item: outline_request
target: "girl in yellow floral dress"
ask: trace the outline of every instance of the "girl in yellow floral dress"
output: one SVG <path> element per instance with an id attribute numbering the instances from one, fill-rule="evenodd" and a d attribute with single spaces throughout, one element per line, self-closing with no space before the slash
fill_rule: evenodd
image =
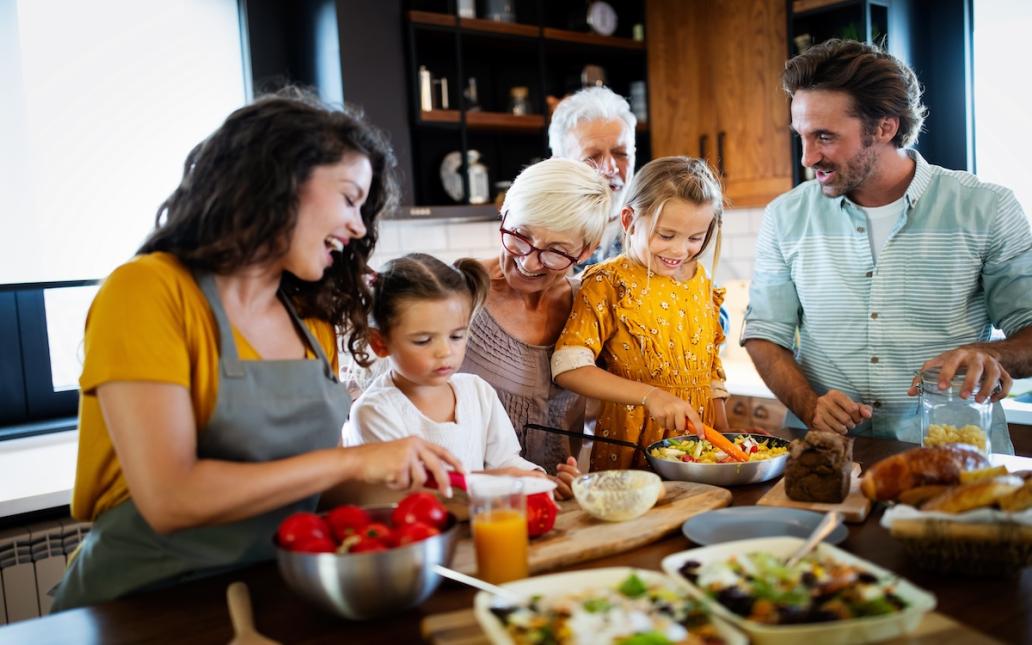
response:
<path id="1" fill-rule="evenodd" d="M 669 436 L 702 432 L 701 422 L 727 432 L 724 373 L 717 351 L 724 339 L 718 316 L 724 290 L 714 288 L 698 258 L 715 238 L 714 267 L 719 253 L 720 223 L 723 201 L 719 184 L 704 161 L 685 157 L 664 157 L 646 164 L 634 179 L 620 217 L 625 233 L 623 254 L 589 268 L 582 276 L 582 284 L 552 358 L 553 379 L 562 388 L 603 401 L 595 434 L 634 442 L 643 447 Z M 591 455 L 591 470 L 642 467 L 647 463 L 640 452 L 596 441 Z"/>

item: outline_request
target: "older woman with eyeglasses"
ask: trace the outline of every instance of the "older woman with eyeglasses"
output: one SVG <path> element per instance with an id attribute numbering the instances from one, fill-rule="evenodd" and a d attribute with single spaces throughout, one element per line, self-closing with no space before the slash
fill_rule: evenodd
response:
<path id="1" fill-rule="evenodd" d="M 470 324 L 467 354 L 460 371 L 475 373 L 489 382 L 496 390 L 516 430 L 525 457 L 553 474 L 573 468 L 571 442 L 564 436 L 526 429 L 527 423 L 583 432 L 585 399 L 553 384 L 549 366 L 554 344 L 568 319 L 580 281 L 571 275 L 571 266 L 589 257 L 603 237 L 612 197 L 607 181 L 585 163 L 553 158 L 526 168 L 514 181 L 503 202 L 499 256 L 483 261 L 491 277 L 491 288 L 484 306 Z"/>

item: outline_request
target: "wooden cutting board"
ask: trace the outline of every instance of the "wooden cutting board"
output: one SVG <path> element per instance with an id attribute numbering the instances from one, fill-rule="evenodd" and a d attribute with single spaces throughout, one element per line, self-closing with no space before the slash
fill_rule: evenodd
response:
<path id="1" fill-rule="evenodd" d="M 853 467 L 851 489 L 845 500 L 837 504 L 808 502 L 802 502 L 791 499 L 787 496 L 783 477 L 757 501 L 758 505 L 795 508 L 825 513 L 835 509 L 842 513 L 844 521 L 856 523 L 863 522 L 871 508 L 871 502 L 860 492 L 860 465 L 854 462 Z"/>
<path id="2" fill-rule="evenodd" d="M 915 631 L 903 637 L 883 642 L 887 645 L 994 645 L 1002 642 L 965 626 L 938 612 L 929 613 Z M 421 623 L 422 638 L 433 645 L 489 645 L 489 641 L 478 624 L 472 608 L 457 611 L 427 616 Z"/>
<path id="3" fill-rule="evenodd" d="M 595 519 L 584 512 L 574 500 L 559 502 L 560 509 L 554 529 L 544 536 L 531 540 L 529 552 L 529 567 L 532 574 L 542 573 L 556 568 L 625 551 L 654 541 L 680 528 L 684 521 L 695 514 L 729 505 L 732 498 L 730 491 L 714 486 L 690 482 L 668 481 L 664 483 L 666 493 L 649 512 L 636 519 L 623 522 L 607 522 Z M 454 569 L 472 575 L 476 573 L 475 555 L 468 525 L 459 528 L 466 532 L 457 545 L 451 565 Z"/>

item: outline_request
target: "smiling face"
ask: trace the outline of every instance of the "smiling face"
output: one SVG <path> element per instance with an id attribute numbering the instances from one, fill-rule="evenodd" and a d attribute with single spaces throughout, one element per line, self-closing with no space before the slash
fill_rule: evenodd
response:
<path id="1" fill-rule="evenodd" d="M 315 166 L 309 177 L 298 189 L 299 200 L 297 222 L 292 233 L 288 250 L 282 261 L 283 269 L 306 281 L 318 281 L 333 263 L 335 257 L 351 239 L 362 238 L 366 232 L 360 210 L 368 195 L 373 175 L 368 157 L 358 153 L 346 153 L 338 164 Z"/>
<path id="2" fill-rule="evenodd" d="M 430 386 L 445 384 L 462 363 L 467 346 L 467 330 L 471 314 L 471 303 L 468 296 L 455 294 L 443 299 L 417 300 L 412 299 L 400 301 L 398 305 L 398 315 L 385 336 L 381 334 L 374 344 L 374 350 L 381 355 L 390 354 L 397 375 L 413 385 Z"/>
<path id="3" fill-rule="evenodd" d="M 542 265 L 539 253 L 533 251 L 529 254 L 521 257 L 515 255 L 501 244 L 500 267 L 507 284 L 514 290 L 526 293 L 533 293 L 546 291 L 564 279 L 570 269 L 552 270 Z M 590 249 L 586 249 L 584 242 L 572 233 L 561 233 L 542 228 L 510 223 L 507 218 L 505 226 L 528 239 L 534 247 L 544 250 L 553 250 L 583 260 L 590 254 Z"/>
<path id="4" fill-rule="evenodd" d="M 595 119 L 579 121 L 568 133 L 565 148 L 570 157 L 590 164 L 606 179 L 613 193 L 614 203 L 618 205 L 622 203 L 629 175 L 634 165 L 634 145 L 633 134 L 621 119 Z"/>
<path id="5" fill-rule="evenodd" d="M 792 127 L 800 137 L 802 150 L 802 165 L 814 170 L 824 196 L 833 197 L 851 194 L 859 188 L 874 174 L 878 161 L 878 153 L 873 135 L 864 133 L 864 122 L 852 113 L 852 98 L 845 92 L 821 90 L 799 90 L 793 95 L 791 107 Z"/>
<path id="6" fill-rule="evenodd" d="M 648 217 L 637 217 L 629 207 L 624 209 L 621 214 L 624 227 L 629 236 L 628 252 L 636 260 L 656 273 L 681 280 L 691 278 L 695 271 L 695 259 L 703 249 L 707 233 L 714 220 L 713 204 L 697 204 L 679 199 L 670 199 L 663 207 L 654 228 Z"/>

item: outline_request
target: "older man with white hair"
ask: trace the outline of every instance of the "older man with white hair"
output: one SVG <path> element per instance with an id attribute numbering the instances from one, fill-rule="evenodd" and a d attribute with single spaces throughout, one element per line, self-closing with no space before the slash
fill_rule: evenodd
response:
<path id="1" fill-rule="evenodd" d="M 582 161 L 594 167 L 606 180 L 612 192 L 612 205 L 605 236 L 598 250 L 585 264 L 591 264 L 618 254 L 620 249 L 618 215 L 622 206 L 626 188 L 633 174 L 635 162 L 635 133 L 636 119 L 625 99 L 606 87 L 590 87 L 579 91 L 563 99 L 554 110 L 549 128 L 549 143 L 553 157 Z"/>

